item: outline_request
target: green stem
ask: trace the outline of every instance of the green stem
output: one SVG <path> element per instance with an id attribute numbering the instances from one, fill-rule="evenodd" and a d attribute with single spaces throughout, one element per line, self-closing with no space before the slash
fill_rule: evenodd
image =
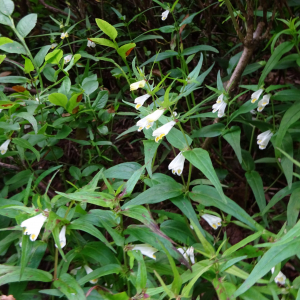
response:
<path id="1" fill-rule="evenodd" d="M 54 280 L 57 280 L 57 276 L 58 262 L 58 248 L 56 248 L 55 251 L 55 257 L 54 272 Z"/>
<path id="2" fill-rule="evenodd" d="M 186 192 L 190 191 L 189 190 L 189 187 L 191 178 L 193 165 L 190 163 L 189 164 L 189 170 L 188 181 L 186 187 Z"/>
<path id="3" fill-rule="evenodd" d="M 190 149 L 189 143 L 188 142 L 184 131 L 180 123 L 181 122 L 177 122 L 177 124 L 179 127 L 183 135 L 187 145 L 188 149 Z"/>

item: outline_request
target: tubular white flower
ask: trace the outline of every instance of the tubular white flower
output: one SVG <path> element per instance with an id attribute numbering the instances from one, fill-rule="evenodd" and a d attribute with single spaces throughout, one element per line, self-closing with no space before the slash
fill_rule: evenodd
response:
<path id="1" fill-rule="evenodd" d="M 89 267 L 90 266 L 84 265 L 84 267 L 86 271 L 87 275 L 88 274 L 92 272 L 94 271 Z M 95 279 L 88 281 L 92 284 L 96 284 L 98 281 L 98 279 Z"/>
<path id="2" fill-rule="evenodd" d="M 134 100 L 134 104 L 135 102 L 136 104 L 135 108 L 138 109 L 142 106 L 143 106 L 144 102 L 150 97 L 152 96 L 148 94 L 145 94 L 145 95 L 138 97 Z"/>
<path id="3" fill-rule="evenodd" d="M 69 63 L 71 61 L 72 57 L 71 53 L 70 55 L 68 55 L 64 57 L 64 61 L 65 63 Z"/>
<path id="4" fill-rule="evenodd" d="M 258 100 L 261 95 L 263 91 L 263 89 L 260 89 L 258 90 L 251 95 L 251 103 L 254 103 Z"/>
<path id="5" fill-rule="evenodd" d="M 224 94 L 222 93 L 217 99 L 216 103 L 218 104 L 224 102 L 223 97 L 224 99 Z"/>
<path id="6" fill-rule="evenodd" d="M 167 10 L 163 12 L 162 15 L 162 19 L 163 21 L 167 19 L 169 12 L 169 10 Z"/>
<path id="7" fill-rule="evenodd" d="M 191 259 L 190 260 L 193 265 L 195 263 L 194 254 L 194 249 L 193 247 L 189 247 L 189 248 L 184 247 L 182 248 L 178 248 L 177 250 L 183 255 L 186 260 L 187 260 Z"/>
<path id="8" fill-rule="evenodd" d="M 264 95 L 262 99 L 262 101 L 261 99 L 258 103 L 258 106 L 257 111 L 261 112 L 264 108 L 265 106 L 269 104 L 269 102 L 271 95 L 269 94 L 265 95 Z"/>
<path id="9" fill-rule="evenodd" d="M 267 130 L 269 131 L 266 131 L 262 133 L 257 136 L 257 144 L 259 145 L 259 149 L 263 150 L 264 149 L 266 148 L 270 140 L 273 135 L 274 134 L 270 131 L 272 130 Z"/>
<path id="10" fill-rule="evenodd" d="M 212 106 L 213 110 L 212 112 L 214 113 L 218 111 L 218 117 L 220 118 L 224 116 L 225 112 L 225 111 L 227 104 L 227 103 L 223 101 L 219 103 L 218 102 L 216 103 Z"/>
<path id="11" fill-rule="evenodd" d="M 93 48 L 97 45 L 95 43 L 89 40 L 88 39 L 87 46 L 88 47 L 93 47 Z"/>
<path id="12" fill-rule="evenodd" d="M 159 119 L 163 113 L 164 111 L 164 109 L 157 109 L 157 110 L 145 117 L 139 120 L 136 125 L 139 126 L 138 131 L 141 131 L 143 128 L 150 129 L 148 128 L 152 127 L 153 123 Z"/>
<path id="13" fill-rule="evenodd" d="M 284 285 L 286 280 L 286 277 L 280 270 L 277 276 L 276 276 L 274 280 L 275 282 L 276 283 L 280 283 L 278 284 Z M 274 266 L 271 270 L 272 274 L 274 273 L 275 269 L 275 268 Z"/>
<path id="14" fill-rule="evenodd" d="M 216 216 L 208 214 L 203 214 L 201 217 L 206 220 L 211 227 L 216 230 L 217 228 L 222 226 L 221 222 L 222 220 L 222 219 Z"/>
<path id="15" fill-rule="evenodd" d="M 165 136 L 166 136 L 176 123 L 175 121 L 171 121 L 167 123 L 155 130 L 151 135 L 155 137 L 155 142 L 157 142 Z"/>
<path id="16" fill-rule="evenodd" d="M 25 228 L 24 234 L 26 235 L 30 235 L 30 239 L 31 241 L 35 241 L 37 238 L 45 221 L 46 221 L 47 217 L 42 214 L 42 213 L 37 215 L 22 222 L 20 226 Z"/>
<path id="17" fill-rule="evenodd" d="M 156 260 L 156 256 L 153 254 L 158 251 L 157 249 L 148 244 L 138 244 L 136 245 L 132 245 L 135 246 L 131 249 L 134 250 L 139 250 L 142 254 L 143 255 L 147 256 L 152 259 Z"/>
<path id="18" fill-rule="evenodd" d="M 66 31 L 65 33 L 61 33 L 61 39 L 63 39 L 70 36 L 68 34 Z"/>
<path id="19" fill-rule="evenodd" d="M 56 43 L 52 43 L 54 44 L 51 44 L 51 49 L 57 48 L 55 47 L 59 44 Z"/>
<path id="20" fill-rule="evenodd" d="M 65 247 L 66 243 L 66 226 L 63 226 L 59 234 L 59 240 L 61 248 Z M 56 244 L 55 243 L 55 247 L 58 248 Z"/>
<path id="21" fill-rule="evenodd" d="M 9 139 L 5 141 L 0 147 L 0 153 L 3 155 L 7 152 L 8 148 L 8 146 L 11 140 Z"/>
<path id="22" fill-rule="evenodd" d="M 181 175 L 184 167 L 185 158 L 182 153 L 181 151 L 172 161 L 169 165 L 168 168 L 170 171 L 171 169 L 173 174 L 177 174 L 179 176 Z"/>
<path id="23" fill-rule="evenodd" d="M 138 88 L 142 88 L 144 87 L 146 82 L 145 80 L 142 80 L 131 84 L 130 87 L 130 91 L 137 90 Z"/>

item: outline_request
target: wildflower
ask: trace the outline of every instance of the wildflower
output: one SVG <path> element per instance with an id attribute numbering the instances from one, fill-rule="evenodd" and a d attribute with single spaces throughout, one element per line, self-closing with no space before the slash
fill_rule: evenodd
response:
<path id="1" fill-rule="evenodd" d="M 259 149 L 263 150 L 264 149 L 265 149 L 269 142 L 273 134 L 269 129 L 268 131 L 266 131 L 262 133 L 257 136 L 257 144 L 259 145 Z"/>
<path id="2" fill-rule="evenodd" d="M 157 249 L 148 244 L 138 244 L 136 245 L 132 245 L 135 246 L 131 249 L 134 250 L 139 250 L 143 255 L 148 256 L 148 257 L 153 259 L 156 260 L 156 256 L 153 254 L 158 251 Z"/>
<path id="3" fill-rule="evenodd" d="M 86 271 L 87 275 L 88 274 L 92 272 L 94 271 L 89 267 L 90 266 L 84 265 L 84 267 Z M 93 279 L 91 280 L 90 281 L 91 284 L 96 284 L 98 281 L 98 279 Z"/>
<path id="4" fill-rule="evenodd" d="M 218 111 L 218 117 L 220 118 L 224 116 L 225 112 L 225 111 L 227 104 L 224 100 L 223 102 L 223 97 L 221 101 L 219 95 L 217 102 L 212 106 L 213 110 L 212 112 L 214 113 Z M 221 97 L 223 95 L 222 93 Z"/>
<path id="5" fill-rule="evenodd" d="M 35 101 L 39 102 L 39 100 L 36 96 Z"/>
<path id="6" fill-rule="evenodd" d="M 42 214 L 44 213 L 41 213 L 37 215 L 26 220 L 22 222 L 20 226 L 25 228 L 24 234 L 26 235 L 30 235 L 30 239 L 31 241 L 35 241 L 37 238 L 45 221 L 46 221 L 47 217 Z"/>
<path id="7" fill-rule="evenodd" d="M 71 61 L 72 57 L 71 53 L 70 55 L 68 55 L 64 57 L 64 61 L 65 63 L 69 63 Z"/>
<path id="8" fill-rule="evenodd" d="M 70 271 L 71 274 L 73 275 L 77 275 L 78 270 L 79 270 L 83 267 L 79 266 L 81 267 L 78 267 Z"/>
<path id="9" fill-rule="evenodd" d="M 171 121 L 167 123 L 155 130 L 151 135 L 155 137 L 155 142 L 157 142 L 165 136 L 166 136 L 176 123 L 175 121 Z"/>
<path id="10" fill-rule="evenodd" d="M 263 89 L 260 89 L 258 90 L 251 95 L 251 103 L 254 103 L 258 100 L 261 95 L 263 91 Z"/>
<path id="11" fill-rule="evenodd" d="M 169 10 L 167 10 L 163 12 L 162 15 L 162 19 L 163 21 L 167 19 L 169 12 Z"/>
<path id="12" fill-rule="evenodd" d="M 134 104 L 135 102 L 136 104 L 135 108 L 138 109 L 140 108 L 149 97 L 151 97 L 151 95 L 147 94 L 144 95 L 139 97 L 138 97 L 134 100 Z"/>
<path id="13" fill-rule="evenodd" d="M 141 119 L 137 122 L 137 126 L 139 126 L 138 132 L 139 131 L 140 131 L 144 128 L 148 129 L 153 126 L 154 121 L 158 120 L 160 118 L 164 111 L 164 109 L 157 109 L 157 110 L 147 116 L 142 119 Z"/>
<path id="14" fill-rule="evenodd" d="M 61 33 L 61 39 L 63 39 L 69 37 L 68 33 L 66 31 L 65 33 Z"/>
<path id="15" fill-rule="evenodd" d="M 262 101 L 261 99 L 258 103 L 258 106 L 257 111 L 261 112 L 268 103 L 269 105 L 269 102 L 271 95 L 269 94 L 265 95 L 264 95 L 262 99 Z"/>
<path id="16" fill-rule="evenodd" d="M 87 46 L 88 47 L 93 47 L 93 48 L 97 45 L 95 43 L 89 40 L 88 39 Z"/>
<path id="17" fill-rule="evenodd" d="M 221 220 L 222 222 L 221 218 L 218 217 L 213 215 L 207 214 L 203 214 L 201 217 L 206 220 L 211 227 L 216 230 L 219 227 L 221 227 Z"/>
<path id="18" fill-rule="evenodd" d="M 194 249 L 193 247 L 189 247 L 189 248 L 184 247 L 182 248 L 178 248 L 177 250 L 183 255 L 186 260 L 189 260 L 190 258 L 190 262 L 193 264 L 195 263 L 194 254 Z"/>
<path id="19" fill-rule="evenodd" d="M 24 128 L 25 130 L 30 128 L 32 126 L 30 125 L 24 125 Z"/>
<path id="20" fill-rule="evenodd" d="M 130 91 L 137 90 L 138 88 L 142 88 L 144 87 L 146 82 L 145 80 L 142 80 L 131 84 L 130 87 Z"/>
<path id="21" fill-rule="evenodd" d="M 66 226 L 63 226 L 59 234 L 59 240 L 61 248 L 63 248 L 66 244 Z M 55 243 L 55 247 L 58 248 L 56 244 Z"/>
<path id="22" fill-rule="evenodd" d="M 57 48 L 55 47 L 59 44 L 56 43 L 52 43 L 54 44 L 51 44 L 51 49 Z"/>
<path id="23" fill-rule="evenodd" d="M 0 151 L 3 156 L 7 151 L 8 147 L 8 146 L 11 140 L 9 139 L 5 141 L 0 147 Z"/>
<path id="24" fill-rule="evenodd" d="M 182 152 L 180 152 L 172 161 L 169 165 L 168 168 L 170 171 L 171 169 L 173 174 L 177 174 L 179 176 L 181 175 L 184 167 L 185 158 L 182 154 Z"/>
<path id="25" fill-rule="evenodd" d="M 216 103 L 219 104 L 223 102 L 224 102 L 224 94 L 222 93 L 217 99 Z"/>
<path id="26" fill-rule="evenodd" d="M 276 284 L 277 283 L 284 285 L 286 280 L 286 276 L 280 271 L 276 277 L 275 278 L 274 280 Z M 274 266 L 271 270 L 272 274 L 274 273 L 275 269 L 275 268 Z"/>
<path id="27" fill-rule="evenodd" d="M 175 110 L 172 114 L 173 117 L 176 117 L 178 115 L 176 111 Z"/>

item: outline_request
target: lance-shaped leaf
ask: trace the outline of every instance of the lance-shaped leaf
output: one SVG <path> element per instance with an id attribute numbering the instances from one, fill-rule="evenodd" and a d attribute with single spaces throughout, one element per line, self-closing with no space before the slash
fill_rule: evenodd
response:
<path id="1" fill-rule="evenodd" d="M 96 17 L 96 22 L 99 28 L 114 41 L 118 34 L 117 31 L 112 25 L 105 21 L 101 19 L 97 19 Z"/>
<path id="2" fill-rule="evenodd" d="M 128 58 L 127 57 L 130 53 L 136 46 L 136 44 L 134 43 L 128 43 L 130 44 L 126 44 L 122 46 L 118 49 L 117 50 L 118 54 L 124 59 Z"/>
<path id="3" fill-rule="evenodd" d="M 89 40 L 97 44 L 104 46 L 110 47 L 116 49 L 117 49 L 117 45 L 113 42 L 107 39 L 103 38 L 89 38 Z"/>

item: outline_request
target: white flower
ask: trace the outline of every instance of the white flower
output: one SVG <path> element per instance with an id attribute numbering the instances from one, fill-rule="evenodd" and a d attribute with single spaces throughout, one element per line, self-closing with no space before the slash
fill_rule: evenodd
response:
<path id="1" fill-rule="evenodd" d="M 65 33 L 61 33 L 61 39 L 63 39 L 70 36 L 68 34 L 66 31 Z"/>
<path id="2" fill-rule="evenodd" d="M 25 130 L 31 127 L 31 125 L 24 125 L 24 128 Z"/>
<path id="3" fill-rule="evenodd" d="M 222 101 L 218 103 L 219 99 L 218 97 L 217 103 L 216 103 L 212 106 L 213 110 L 212 112 L 214 113 L 218 111 L 218 117 L 220 118 L 224 116 L 225 112 L 225 111 L 227 104 L 226 102 Z"/>
<path id="4" fill-rule="evenodd" d="M 275 282 L 280 284 L 283 285 L 284 285 L 286 280 L 286 276 L 280 271 L 277 276 L 276 276 L 274 280 Z M 274 273 L 275 269 L 275 268 L 274 266 L 271 270 L 272 274 Z"/>
<path id="5" fill-rule="evenodd" d="M 68 55 L 64 57 L 64 61 L 65 63 L 69 63 L 71 61 L 72 57 L 71 53 L 70 55 Z"/>
<path id="6" fill-rule="evenodd" d="M 181 175 L 184 167 L 185 158 L 182 153 L 181 151 L 172 161 L 169 165 L 168 168 L 170 171 L 171 169 L 173 174 Z"/>
<path id="7" fill-rule="evenodd" d="M 135 102 L 136 104 L 135 108 L 138 109 L 140 108 L 149 97 L 151 97 L 151 95 L 147 94 L 144 95 L 139 97 L 138 97 L 134 100 L 134 104 Z"/>
<path id="8" fill-rule="evenodd" d="M 89 40 L 88 39 L 87 46 L 88 47 L 93 47 L 93 48 L 97 45 L 95 43 Z"/>
<path id="9" fill-rule="evenodd" d="M 176 123 L 175 121 L 171 121 L 167 123 L 155 130 L 151 135 L 155 137 L 155 142 L 157 142 L 165 136 L 166 136 Z"/>
<path id="10" fill-rule="evenodd" d="M 175 110 L 172 114 L 173 117 L 176 117 L 178 115 L 176 111 Z"/>
<path id="11" fill-rule="evenodd" d="M 146 82 L 145 80 L 142 80 L 131 84 L 130 87 L 130 91 L 137 90 L 138 88 L 142 88 L 144 87 Z"/>
<path id="12" fill-rule="evenodd" d="M 59 234 L 59 240 L 61 248 L 63 248 L 66 244 L 66 226 L 63 226 Z M 58 248 L 56 244 L 55 243 L 55 247 Z"/>
<path id="13" fill-rule="evenodd" d="M 257 136 L 257 144 L 259 145 L 259 149 L 263 150 L 264 149 L 265 149 L 269 142 L 273 134 L 269 129 L 268 131 L 266 131 L 262 133 Z"/>
<path id="14" fill-rule="evenodd" d="M 3 109 L 0 109 L 0 113 L 1 113 Z"/>
<path id="15" fill-rule="evenodd" d="M 224 98 L 224 94 L 222 93 L 217 99 L 216 103 L 219 104 L 225 101 L 222 99 Z"/>
<path id="16" fill-rule="evenodd" d="M 39 102 L 39 100 L 36 96 L 35 101 Z"/>
<path id="17" fill-rule="evenodd" d="M 79 269 L 80 270 L 82 267 L 81 266 L 79 267 L 74 269 L 69 272 L 73 275 L 76 275 Z"/>
<path id="18" fill-rule="evenodd" d="M 264 95 L 262 99 L 262 101 L 261 99 L 258 103 L 258 106 L 257 111 L 261 112 L 264 108 L 265 106 L 269 104 L 269 102 L 271 95 L 269 94 L 265 95 Z"/>
<path id="19" fill-rule="evenodd" d="M 30 235 L 30 239 L 31 241 L 35 241 L 37 238 L 45 221 L 48 218 L 41 213 L 22 222 L 20 226 L 25 228 L 24 234 L 26 235 Z"/>
<path id="20" fill-rule="evenodd" d="M 201 217 L 206 220 L 211 227 L 216 230 L 219 226 L 220 228 L 222 224 L 221 223 L 222 219 L 216 216 L 208 214 L 203 214 Z"/>
<path id="21" fill-rule="evenodd" d="M 139 126 L 138 131 L 140 131 L 144 128 L 148 129 L 153 126 L 154 121 L 158 120 L 160 118 L 164 111 L 164 109 L 157 109 L 157 110 L 145 117 L 141 119 L 137 122 L 137 126 Z"/>
<path id="22" fill-rule="evenodd" d="M 57 48 L 55 47 L 59 44 L 56 43 L 52 43 L 54 44 L 51 44 L 51 49 Z"/>
<path id="23" fill-rule="evenodd" d="M 193 264 L 195 263 L 194 254 L 194 249 L 193 247 L 189 247 L 189 248 L 184 247 L 182 248 L 178 248 L 177 250 L 183 255 L 186 260 L 189 260 L 190 258 L 190 262 Z"/>
<path id="24" fill-rule="evenodd" d="M 169 12 L 169 10 L 167 10 L 163 12 L 162 15 L 162 19 L 163 21 L 167 19 Z"/>
<path id="25" fill-rule="evenodd" d="M 7 152 L 8 146 L 11 141 L 10 139 L 6 140 L 0 147 L 0 153 L 3 155 Z"/>
<path id="26" fill-rule="evenodd" d="M 157 249 L 148 244 L 138 244 L 136 245 L 132 245 L 135 246 L 131 249 L 134 250 L 139 250 L 143 255 L 148 256 L 148 257 L 153 259 L 156 260 L 156 256 L 153 254 L 158 251 Z"/>
<path id="27" fill-rule="evenodd" d="M 87 275 L 88 274 L 94 271 L 89 267 L 90 266 L 84 265 L 84 267 L 86 271 Z M 96 284 L 98 281 L 98 279 L 92 279 L 94 280 L 90 280 L 91 285 L 92 284 Z"/>
<path id="28" fill-rule="evenodd" d="M 258 90 L 251 95 L 251 103 L 254 103 L 258 100 L 261 95 L 263 91 L 263 89 L 260 89 Z"/>

